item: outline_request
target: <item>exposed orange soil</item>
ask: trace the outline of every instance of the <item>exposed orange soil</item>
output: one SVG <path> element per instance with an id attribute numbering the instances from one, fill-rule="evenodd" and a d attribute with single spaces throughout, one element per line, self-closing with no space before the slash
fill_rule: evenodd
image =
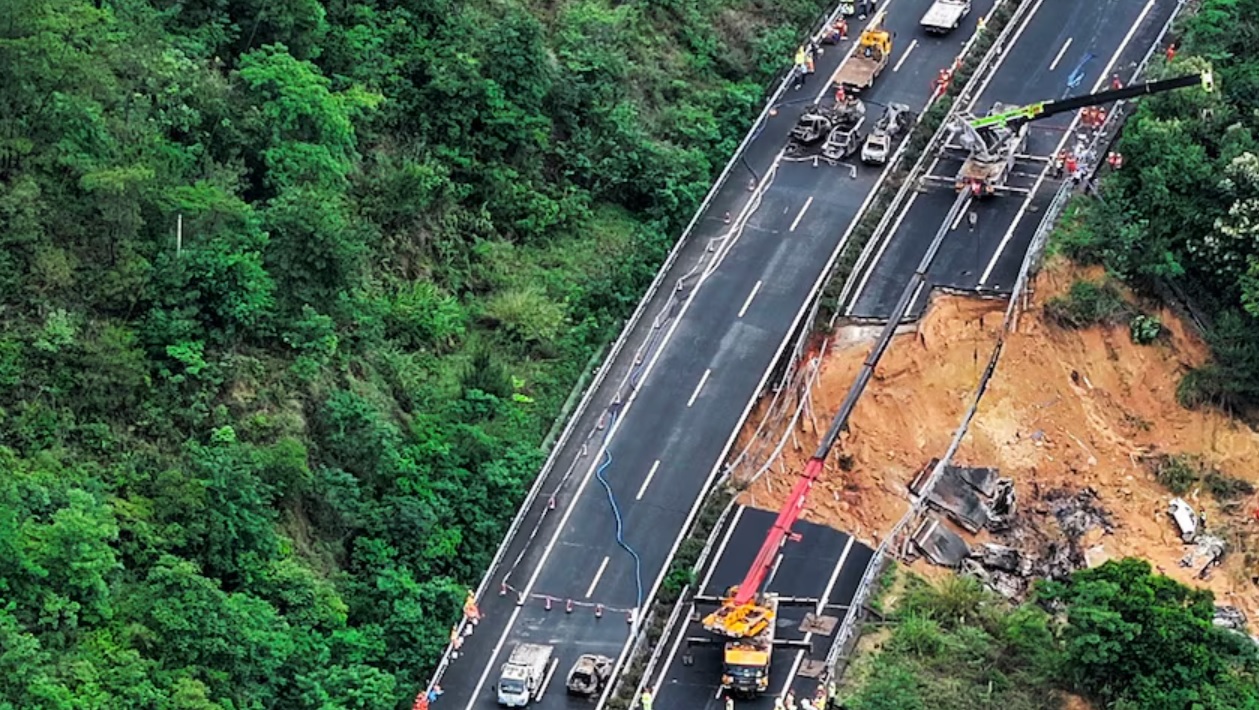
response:
<path id="1" fill-rule="evenodd" d="M 1245 570 L 1243 550 L 1233 551 L 1205 582 L 1177 562 L 1190 549 L 1181 543 L 1165 510 L 1172 495 L 1155 481 L 1140 457 L 1151 452 L 1197 454 L 1227 474 L 1259 484 L 1259 435 L 1241 423 L 1217 412 L 1185 410 L 1176 403 L 1175 388 L 1183 372 L 1207 358 L 1206 345 L 1169 311 L 1158 314 L 1169 332 L 1163 342 L 1148 346 L 1133 345 L 1126 326 L 1067 331 L 1043 320 L 1042 305 L 1079 278 L 1099 276 L 1056 262 L 1039 275 L 1029 309 L 1019 318 L 1017 332 L 1008 336 L 999 365 L 954 461 L 962 465 L 993 466 L 1015 480 L 1021 508 L 1034 508 L 1033 489 L 1094 487 L 1115 523 L 1115 533 L 1088 542 L 1103 545 L 1102 555 L 1143 557 L 1182 582 L 1212 588 L 1219 602 L 1239 605 L 1259 628 L 1259 589 L 1249 580 L 1259 569 Z M 804 518 L 849 531 L 868 542 L 876 542 L 907 510 L 906 485 L 928 460 L 943 455 L 972 398 L 1004 316 L 1005 302 L 939 295 L 915 333 L 896 336 L 852 416 L 849 433 L 841 439 L 842 454 L 851 457 L 851 470 L 841 471 L 838 455 L 830 458 L 825 476 L 813 492 Z M 817 425 L 823 430 L 844 397 L 874 340 L 869 336 L 831 350 L 814 391 Z M 798 436 L 800 447 L 785 450 L 786 474 L 778 465 L 742 495 L 744 503 L 777 509 L 818 440 L 809 421 Z M 1246 500 L 1230 518 L 1206 492 L 1184 496 L 1194 508 L 1207 507 L 1210 531 L 1259 554 L 1259 524 L 1251 515 L 1259 500 Z M 914 569 L 936 576 L 921 560 Z"/>

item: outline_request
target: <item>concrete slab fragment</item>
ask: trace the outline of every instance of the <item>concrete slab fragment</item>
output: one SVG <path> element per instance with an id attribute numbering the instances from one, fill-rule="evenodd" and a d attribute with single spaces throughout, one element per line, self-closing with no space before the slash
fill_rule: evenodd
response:
<path id="1" fill-rule="evenodd" d="M 940 566 L 957 567 L 970 553 L 967 543 L 956 533 L 951 530 L 934 516 L 928 516 L 919 527 L 913 536 L 914 543 L 930 561 Z"/>

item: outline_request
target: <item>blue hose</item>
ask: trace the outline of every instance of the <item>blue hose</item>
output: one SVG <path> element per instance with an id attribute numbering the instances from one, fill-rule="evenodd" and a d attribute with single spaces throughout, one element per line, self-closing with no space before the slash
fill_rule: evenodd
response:
<path id="1" fill-rule="evenodd" d="M 604 488 L 616 523 L 616 541 L 635 561 L 635 576 L 637 597 L 636 608 L 641 610 L 643 603 L 643 589 L 641 569 L 641 560 L 637 552 L 624 540 L 623 533 L 624 526 L 620 510 L 610 484 L 604 476 L 604 471 L 611 465 L 613 460 L 611 454 L 605 448 L 604 453 L 604 460 L 596 470 L 596 477 Z M 615 423 L 615 415 L 609 420 L 606 432 L 610 433 Z M 604 438 L 606 443 L 607 433 Z"/>

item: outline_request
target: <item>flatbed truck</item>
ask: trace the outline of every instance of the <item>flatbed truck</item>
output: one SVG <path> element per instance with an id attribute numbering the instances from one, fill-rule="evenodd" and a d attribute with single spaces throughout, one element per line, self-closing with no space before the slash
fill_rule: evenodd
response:
<path id="1" fill-rule="evenodd" d="M 859 92 L 872 86 L 875 80 L 887 65 L 892 51 L 892 36 L 890 31 L 877 27 L 862 32 L 855 50 L 836 71 L 833 82 L 849 91 Z"/>
<path id="2" fill-rule="evenodd" d="M 554 653 L 554 646 L 521 642 L 512 651 L 508 659 L 501 667 L 500 678 L 496 686 L 498 704 L 508 707 L 524 707 L 539 696 L 543 691 Z"/>
<path id="3" fill-rule="evenodd" d="M 971 0 L 935 0 L 919 22 L 927 33 L 940 34 L 946 34 L 958 28 L 963 18 L 967 16 L 971 9 Z"/>

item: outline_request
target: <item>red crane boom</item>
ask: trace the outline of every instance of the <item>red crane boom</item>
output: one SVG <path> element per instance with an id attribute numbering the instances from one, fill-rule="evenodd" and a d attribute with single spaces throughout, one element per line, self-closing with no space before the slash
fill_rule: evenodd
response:
<path id="1" fill-rule="evenodd" d="M 773 566 L 774 560 L 779 549 L 794 534 L 791 529 L 803 511 L 808 494 L 823 470 L 824 459 L 815 457 L 810 459 L 771 528 L 758 554 L 737 590 L 733 600 L 734 606 L 742 606 L 753 601 Z"/>

